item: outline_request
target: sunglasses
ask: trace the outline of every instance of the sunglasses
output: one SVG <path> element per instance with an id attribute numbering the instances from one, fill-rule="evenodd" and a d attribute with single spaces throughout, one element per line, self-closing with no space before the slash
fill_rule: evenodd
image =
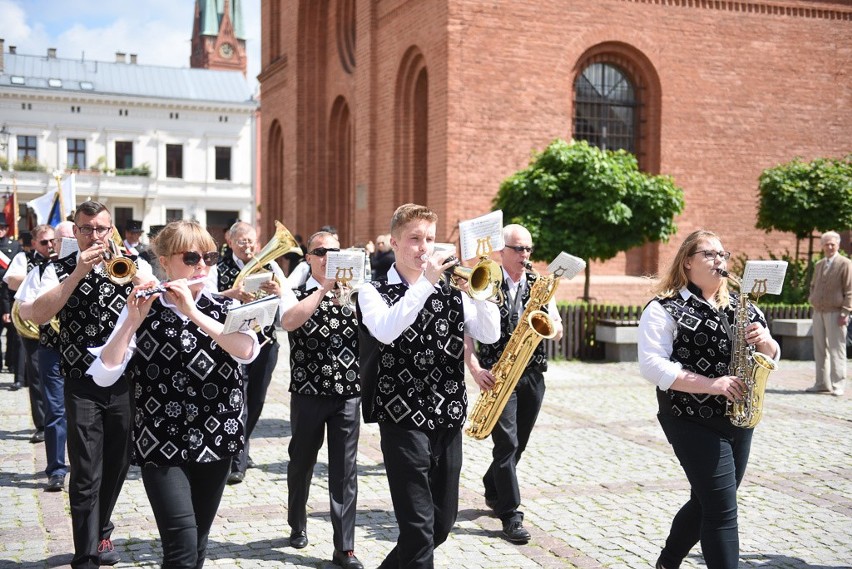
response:
<path id="1" fill-rule="evenodd" d="M 207 252 L 203 254 L 193 251 L 190 251 L 182 253 L 182 260 L 185 265 L 190 266 L 197 266 L 202 259 L 207 266 L 213 266 L 219 261 L 219 254 L 217 251 Z"/>
<path id="2" fill-rule="evenodd" d="M 515 251 L 519 253 L 525 252 L 529 252 L 530 254 L 533 250 L 533 246 L 518 246 L 506 245 L 506 247 Z"/>
<path id="3" fill-rule="evenodd" d="M 55 241 L 56 240 L 50 239 L 46 239 L 38 241 L 39 245 L 43 246 L 47 246 Z"/>
<path id="4" fill-rule="evenodd" d="M 319 247 L 309 251 L 308 254 L 320 257 L 324 257 L 329 252 L 338 252 L 341 250 L 338 248 L 331 248 Z"/>

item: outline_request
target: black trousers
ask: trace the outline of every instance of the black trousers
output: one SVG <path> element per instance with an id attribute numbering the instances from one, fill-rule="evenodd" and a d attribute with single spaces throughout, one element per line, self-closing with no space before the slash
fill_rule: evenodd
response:
<path id="1" fill-rule="evenodd" d="M 753 430 L 728 427 L 723 432 L 691 420 L 660 414 L 658 419 L 686 475 L 691 487 L 690 499 L 675 516 L 664 548 L 658 560 L 667 569 L 676 569 L 699 540 L 707 569 L 737 569 L 739 560 L 737 489 L 744 476 L 750 452 Z"/>
<path id="2" fill-rule="evenodd" d="M 19 362 L 23 364 L 25 383 L 28 387 L 32 420 L 34 425 L 37 430 L 43 430 L 45 426 L 45 406 L 37 351 L 39 346 L 39 340 L 20 337 L 23 349 L 20 352 Z"/>
<path id="3" fill-rule="evenodd" d="M 230 458 L 208 463 L 189 463 L 179 466 L 143 466 L 142 471 L 142 480 L 155 517 L 163 548 L 163 569 L 200 569 L 204 564 L 210 529 L 215 518 L 230 469 Z"/>
<path id="4" fill-rule="evenodd" d="M 244 452 L 233 458 L 231 470 L 245 473 L 249 454 L 250 442 L 250 437 L 254 430 L 261 415 L 267 393 L 278 358 L 280 345 L 276 340 L 266 344 L 262 347 L 256 359 L 246 366 L 246 375 L 247 379 L 244 383 L 244 398 L 246 403 L 244 407 L 245 435 L 245 443 Z"/>
<path id="5" fill-rule="evenodd" d="M 130 419 L 131 413 L 128 381 L 123 377 L 110 388 L 97 387 L 90 379 L 65 380 L 65 404 L 67 419 L 67 438 L 70 475 L 69 486 L 69 497 L 75 553 L 71 565 L 75 568 L 98 568 L 98 545 L 102 539 L 109 539 L 114 528 L 110 518 L 127 473 L 129 465 Z"/>
<path id="6" fill-rule="evenodd" d="M 392 423 L 380 423 L 381 446 L 395 515 L 399 529 L 398 542 L 380 565 L 380 569 L 402 568 L 411 569 L 431 569 L 434 565 L 434 549 L 446 540 L 457 518 L 460 473 L 462 465 L 462 435 L 460 429 L 449 430 L 425 431 L 404 428 Z"/>
<path id="7" fill-rule="evenodd" d="M 339 551 L 353 550 L 357 495 L 357 453 L 360 428 L 360 398 L 302 395 L 291 392 L 291 438 L 287 471 L 288 489 L 288 521 L 292 531 L 306 530 L 307 518 L 306 507 L 313 471 L 324 437 L 324 431 L 328 431 L 328 484 L 334 547 Z"/>
<path id="8" fill-rule="evenodd" d="M 527 371 L 519 380 L 492 432 L 492 461 L 483 478 L 486 500 L 495 502 L 494 510 L 504 523 L 523 520 L 523 513 L 518 509 L 521 503 L 521 499 L 516 468 L 526 447 L 540 411 L 546 389 L 543 373 L 536 371 Z"/>

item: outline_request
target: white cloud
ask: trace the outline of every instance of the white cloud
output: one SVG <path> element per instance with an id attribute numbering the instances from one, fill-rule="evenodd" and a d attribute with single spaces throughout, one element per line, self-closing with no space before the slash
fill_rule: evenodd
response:
<path id="1" fill-rule="evenodd" d="M 74 59 L 84 57 L 89 60 L 114 61 L 116 52 L 138 54 L 138 64 L 160 65 L 174 67 L 188 67 L 195 1 L 189 0 L 74 0 L 0 0 L 0 20 L 3 24 L 0 36 L 5 38 L 6 46 L 15 45 L 21 54 L 42 55 L 50 47 L 57 48 L 59 57 Z M 243 0 L 242 5 L 249 60 L 247 78 L 254 88 L 260 67 L 260 0 Z"/>

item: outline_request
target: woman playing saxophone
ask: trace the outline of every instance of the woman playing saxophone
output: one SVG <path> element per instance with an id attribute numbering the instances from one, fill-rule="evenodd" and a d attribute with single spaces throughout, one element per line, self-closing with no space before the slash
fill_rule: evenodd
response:
<path id="1" fill-rule="evenodd" d="M 738 331 L 733 329 L 735 312 L 741 297 L 727 290 L 727 280 L 723 275 L 730 253 L 724 250 L 718 237 L 709 231 L 699 230 L 689 235 L 680 247 L 670 267 L 660 280 L 655 297 L 646 307 L 640 320 L 638 345 L 640 370 L 643 376 L 657 386 L 658 419 L 690 483 L 690 498 L 675 516 L 668 538 L 656 564 L 657 568 L 676 569 L 699 539 L 707 568 L 712 569 L 735 569 L 738 565 L 739 549 L 737 515 L 737 488 L 744 475 L 750 452 L 753 429 L 734 426 L 725 415 L 728 402 L 742 399 L 747 388 L 741 378 L 729 374 L 733 341 Z M 747 318 L 739 332 L 750 348 L 777 360 L 780 355 L 779 345 L 772 339 L 761 311 L 750 303 Z"/>

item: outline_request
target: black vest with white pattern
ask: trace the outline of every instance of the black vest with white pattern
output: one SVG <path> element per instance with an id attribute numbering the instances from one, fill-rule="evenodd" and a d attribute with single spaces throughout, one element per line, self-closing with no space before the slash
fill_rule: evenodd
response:
<path id="1" fill-rule="evenodd" d="M 358 341 L 358 322 L 355 314 L 349 307 L 335 305 L 327 294 L 310 318 L 299 328 L 289 332 L 291 379 L 289 392 L 307 395 L 358 397 L 362 394 L 359 376 Z M 305 284 L 294 290 L 299 301 L 313 293 L 316 289 L 307 292 Z"/>
<path id="2" fill-rule="evenodd" d="M 237 265 L 232 254 L 223 256 L 217 265 L 217 284 L 219 292 L 231 289 L 241 269 Z M 259 341 L 263 342 L 267 338 L 275 342 L 276 338 L 275 325 L 271 325 L 263 328 L 263 334 L 258 335 Z M 271 272 L 272 270 L 269 264 L 262 267 L 263 269 Z"/>
<path id="3" fill-rule="evenodd" d="M 493 344 L 487 344 L 477 343 L 477 356 L 482 367 L 489 370 L 496 364 L 510 338 L 515 326 L 512 321 L 512 308 L 509 301 L 510 297 L 508 286 L 504 278 L 501 286 L 505 300 L 500 307 L 500 317 L 501 335 L 499 341 Z M 536 348 L 526 368 L 528 370 L 543 372 L 547 370 L 547 359 L 544 342 L 540 342 Z M 521 306 L 526 307 L 529 300 L 531 289 L 537 278 L 534 274 L 527 274 L 527 285 L 523 289 L 521 300 Z M 547 305 L 543 305 L 540 310 L 547 312 Z"/>
<path id="4" fill-rule="evenodd" d="M 458 290 L 437 288 L 426 301 L 415 322 L 389 345 L 377 341 L 362 324 L 360 328 L 361 372 L 363 391 L 362 407 L 366 421 L 392 422 L 405 427 L 425 431 L 441 429 L 460 429 L 465 423 L 467 411 L 467 397 L 464 379 L 464 312 L 461 294 Z M 407 285 L 373 281 L 373 285 L 388 305 L 392 306 L 401 301 L 407 289 Z"/>
<path id="5" fill-rule="evenodd" d="M 239 455 L 244 449 L 244 427 L 241 417 L 243 409 L 243 367 L 192 321 L 183 319 L 159 301 L 154 301 L 149 313 L 136 333 L 136 351 L 127 366 L 126 373 L 133 384 L 134 406 L 131 459 L 134 464 L 163 466 L 211 462 Z M 231 300 L 217 295 L 201 295 L 195 304 L 201 312 L 219 322 L 224 322 Z"/>
<path id="6" fill-rule="evenodd" d="M 687 370 L 712 378 L 721 377 L 729 374 L 732 341 L 727 332 L 727 326 L 733 328 L 734 313 L 740 298 L 737 293 L 730 293 L 730 306 L 724 310 L 716 310 L 693 294 L 684 300 L 680 294 L 664 299 L 656 299 L 677 324 L 670 360 L 678 362 Z M 731 425 L 725 417 L 727 402 L 725 396 L 683 392 L 671 389 L 664 392 L 658 388 L 657 392 L 660 413 L 717 424 L 721 428 L 728 429 Z M 766 326 L 766 322 L 750 303 L 749 308 L 749 320 Z"/>
<path id="7" fill-rule="evenodd" d="M 61 354 L 61 371 L 66 380 L 93 379 L 85 373 L 95 358 L 86 348 L 104 345 L 112 332 L 119 316 L 133 287 L 132 283 L 121 285 L 115 284 L 102 272 L 101 268 L 93 268 L 77 285 L 65 305 L 58 313 L 60 322 L 59 347 Z M 73 271 L 77 263 L 77 253 L 56 261 L 54 265 L 60 282 L 65 280 Z M 136 256 L 128 256 L 132 261 L 136 262 Z"/>

